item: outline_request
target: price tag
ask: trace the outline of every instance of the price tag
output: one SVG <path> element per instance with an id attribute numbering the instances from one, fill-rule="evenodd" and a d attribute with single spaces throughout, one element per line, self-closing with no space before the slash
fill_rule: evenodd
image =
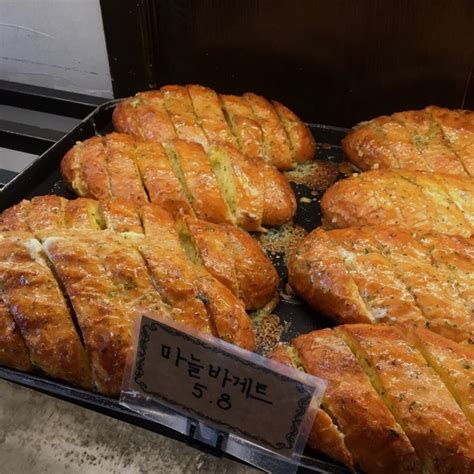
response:
<path id="1" fill-rule="evenodd" d="M 231 433 L 285 456 L 292 456 L 307 411 L 312 403 L 314 416 L 315 390 L 319 399 L 324 389 L 324 383 L 318 379 L 294 371 L 248 351 L 243 350 L 211 336 L 201 334 L 178 323 L 162 319 L 153 319 L 143 315 L 135 338 L 137 347 L 128 371 L 126 389 L 142 393 L 177 410 L 181 414 L 204 421 L 223 431 Z"/>

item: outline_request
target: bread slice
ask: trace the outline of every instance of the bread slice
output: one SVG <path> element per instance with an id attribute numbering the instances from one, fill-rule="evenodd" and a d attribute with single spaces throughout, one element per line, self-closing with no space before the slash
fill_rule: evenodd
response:
<path id="1" fill-rule="evenodd" d="M 6 231 L 10 230 L 23 231 L 27 232 L 30 231 L 29 224 L 29 214 L 31 207 L 31 201 L 27 200 L 22 200 L 22 201 L 9 208 L 5 209 L 0 215 L 0 231 Z"/>
<path id="2" fill-rule="evenodd" d="M 355 281 L 348 271 L 335 243 L 331 242 L 329 235 L 320 228 L 308 235 L 299 245 L 289 261 L 288 270 L 289 283 L 295 292 L 301 296 L 313 307 L 334 319 L 337 323 L 376 322 L 366 306 Z"/>
<path id="3" fill-rule="evenodd" d="M 21 371 L 32 371 L 32 366 L 28 350 L 25 343 L 18 326 L 15 321 L 6 304 L 0 290 L 0 365 L 8 366 Z"/>
<path id="4" fill-rule="evenodd" d="M 60 166 L 61 172 L 67 183 L 80 197 L 92 197 L 100 200 L 112 197 L 106 161 L 106 154 L 107 156 L 105 141 L 103 137 L 98 136 L 87 139 L 85 142 L 77 142 L 73 148 L 64 156 Z"/>
<path id="5" fill-rule="evenodd" d="M 262 97 L 252 93 L 247 93 L 242 96 L 249 104 L 253 112 L 255 118 L 261 126 L 263 133 L 264 154 L 266 161 L 281 170 L 289 170 L 295 168 L 295 163 L 292 156 L 289 139 L 282 123 L 276 111 L 271 102 Z"/>
<path id="6" fill-rule="evenodd" d="M 365 472 L 420 472 L 420 463 L 414 447 L 392 414 L 383 402 L 360 366 L 358 361 L 340 335 L 328 328 L 298 337 L 292 342 L 307 372 L 329 382 L 321 406 L 331 417 L 344 435 L 344 442 L 359 467 Z"/>
<path id="7" fill-rule="evenodd" d="M 210 333 L 212 330 L 208 314 L 201 295 L 195 285 L 196 275 L 194 266 L 189 264 L 184 250 L 182 246 L 175 226 L 175 222 L 171 215 L 162 209 L 152 206 L 144 206 L 140 211 L 147 239 L 138 247 L 145 260 L 152 275 L 154 283 L 165 303 L 174 308 L 174 317 L 179 321 L 192 326 L 204 332 Z"/>
<path id="8" fill-rule="evenodd" d="M 3 233 L 0 238 L 0 286 L 2 297 L 20 330 L 29 352 L 32 364 L 50 376 L 86 388 L 91 388 L 91 377 L 88 358 L 77 333 L 66 303 L 60 288 L 48 265 L 40 244 L 30 233 Z"/>
<path id="9" fill-rule="evenodd" d="M 281 103 L 275 101 L 271 101 L 285 130 L 288 137 L 293 161 L 299 163 L 303 163 L 314 158 L 316 147 L 314 138 L 311 132 L 298 117 L 294 113 Z"/>
<path id="10" fill-rule="evenodd" d="M 438 124 L 441 129 L 446 140 L 461 162 L 468 175 L 474 178 L 474 112 L 467 110 L 451 110 L 435 106 L 431 106 L 426 109 L 431 115 L 432 119 Z"/>
<path id="11" fill-rule="evenodd" d="M 62 197 L 54 195 L 47 195 L 49 196 L 35 197 L 31 200 L 31 205 L 28 217 L 29 228 L 34 232 L 47 228 L 53 227 L 56 228 L 65 228 L 65 217 L 64 213 L 67 201 Z"/>
<path id="12" fill-rule="evenodd" d="M 228 205 L 224 199 L 208 158 L 203 147 L 196 143 L 188 142 L 181 140 L 177 140 L 170 143 L 173 157 L 180 169 L 194 210 L 198 218 L 217 223 L 228 222 L 232 222 L 232 216 Z"/>
<path id="13" fill-rule="evenodd" d="M 456 289 L 460 297 L 472 315 L 474 315 L 474 243 L 472 239 L 468 239 L 458 236 L 451 236 L 440 234 L 429 234 L 420 236 L 420 243 L 425 247 L 426 251 L 430 258 L 433 266 L 439 271 L 443 273 L 445 280 L 450 282 Z"/>
<path id="14" fill-rule="evenodd" d="M 138 212 L 135 206 L 131 206 L 128 202 L 121 199 L 110 199 L 112 200 L 105 201 L 100 204 L 100 210 L 104 220 L 104 228 L 112 230 L 116 232 L 129 232 L 142 233 L 143 231 Z"/>
<path id="15" fill-rule="evenodd" d="M 419 329 L 412 332 L 413 339 L 416 346 L 440 377 L 455 399 L 472 425 L 474 425 L 474 349 L 457 344 L 432 332 L 425 329 Z"/>
<path id="16" fill-rule="evenodd" d="M 263 181 L 265 187 L 264 196 L 264 205 L 262 219 L 263 225 L 274 226 L 281 225 L 292 220 L 296 213 L 297 208 L 296 199 L 291 187 L 286 177 L 273 166 L 264 163 L 260 163 Z"/>
<path id="17" fill-rule="evenodd" d="M 455 176 L 450 176 L 449 183 L 447 183 L 443 175 L 439 174 L 432 174 L 431 177 L 440 188 L 443 189 L 445 195 L 447 195 L 449 200 L 458 210 L 462 215 L 462 216 L 471 227 L 474 227 L 474 200 L 472 199 L 472 195 L 474 187 L 471 179 Z"/>
<path id="18" fill-rule="evenodd" d="M 276 293 L 279 281 L 277 272 L 260 246 L 249 234 L 234 226 L 227 225 L 223 226 L 228 237 L 229 249 L 233 257 L 236 271 L 239 288 L 239 296 L 244 301 L 246 308 L 252 310 L 261 308 L 273 299 Z"/>
<path id="19" fill-rule="evenodd" d="M 91 362 L 92 370 L 95 386 L 101 393 L 112 396 L 116 396 L 120 390 L 127 353 L 131 342 L 131 316 L 122 302 L 116 287 L 102 264 L 101 254 L 91 251 L 90 242 L 70 235 L 54 236 L 54 232 L 44 242 L 44 247 L 58 277 L 62 282 L 74 309 Z"/>
<path id="20" fill-rule="evenodd" d="M 163 92 L 159 91 L 146 91 L 148 92 L 138 93 L 130 99 L 122 101 L 113 111 L 112 120 L 116 131 L 130 134 L 139 138 L 161 142 L 165 142 L 177 138 L 175 128 L 165 107 L 164 96 Z"/>
<path id="21" fill-rule="evenodd" d="M 129 200 L 140 205 L 148 202 L 148 198 L 144 189 L 140 174 L 134 159 L 135 151 L 135 141 L 132 137 L 122 134 L 109 134 L 104 137 L 106 150 L 106 167 L 110 184 L 111 196 L 117 199 Z"/>
<path id="22" fill-rule="evenodd" d="M 187 187 L 185 188 L 184 178 L 180 169 L 176 162 L 169 157 L 163 147 L 158 143 L 142 141 L 136 144 L 136 150 L 135 159 L 148 195 L 151 202 L 159 205 L 174 215 L 184 212 L 186 214 L 195 215 L 190 202 L 191 196 L 186 196 Z"/>
<path id="23" fill-rule="evenodd" d="M 452 286 L 443 273 L 433 267 L 424 247 L 407 232 L 402 232 L 395 229 L 385 228 L 379 229 L 373 235 L 381 251 L 386 251 L 386 257 L 392 264 L 396 275 L 406 286 L 416 300 L 417 304 L 424 316 L 428 321 L 428 325 L 432 330 L 458 342 L 468 339 L 474 335 L 474 323 L 467 307 L 456 288 Z"/>
<path id="24" fill-rule="evenodd" d="M 64 227 L 72 229 L 90 229 L 99 230 L 105 228 L 105 223 L 101 208 L 100 207 L 98 201 L 87 198 L 80 198 L 72 200 L 68 200 L 65 205 L 64 212 Z"/>
<path id="25" fill-rule="evenodd" d="M 160 90 L 163 94 L 165 107 L 174 126 L 177 136 L 182 139 L 188 141 L 200 144 L 207 147 L 208 141 L 205 134 L 200 125 L 193 108 L 192 102 L 186 87 L 182 86 L 171 85 L 162 87 Z"/>
<path id="26" fill-rule="evenodd" d="M 80 238 L 81 244 L 88 245 L 92 252 L 99 254 L 102 265 L 115 287 L 114 295 L 122 304 L 128 316 L 132 320 L 148 311 L 154 311 L 172 319 L 172 310 L 165 304 L 154 286 L 145 262 L 137 247 L 143 243 L 144 235 L 132 231 L 124 234 L 119 233 L 108 231 L 73 233 L 73 238 Z"/>
<path id="27" fill-rule="evenodd" d="M 195 114 L 209 142 L 223 143 L 237 147 L 238 143 L 231 130 L 227 122 L 223 113 L 218 95 L 214 90 L 198 85 L 188 85 L 186 88 L 190 96 Z"/>
<path id="28" fill-rule="evenodd" d="M 392 151 L 390 144 L 394 142 L 388 139 L 388 133 L 383 129 L 382 125 L 386 123 L 387 116 L 383 116 L 373 120 L 362 122 L 354 127 L 342 140 L 342 147 L 345 154 L 351 162 L 361 169 L 365 170 L 381 168 L 400 168 L 400 156 Z M 400 125 L 401 130 L 409 137 L 401 136 L 403 145 L 410 140 L 408 132 Z M 413 152 L 410 148 L 409 153 Z"/>
<path id="29" fill-rule="evenodd" d="M 474 468 L 474 427 L 467 420 L 451 394 L 433 369 L 429 367 L 420 352 L 405 340 L 401 331 L 395 327 L 386 326 L 346 325 L 337 330 L 344 338 L 356 356 L 358 361 L 410 440 L 422 462 L 424 472 L 449 472 L 470 473 Z"/>
<path id="30" fill-rule="evenodd" d="M 434 175 L 407 171 L 373 170 L 339 181 L 328 189 L 321 200 L 321 209 L 326 226 L 338 228 L 366 225 L 396 225 L 421 232 L 436 232 L 454 235 L 470 236 L 474 228 L 470 222 L 470 203 L 474 201 L 474 182 L 468 177 L 442 175 L 443 185 L 439 183 L 439 178 Z M 464 199 L 454 201 L 452 197 L 464 193 Z"/>
<path id="31" fill-rule="evenodd" d="M 233 95 L 219 95 L 221 106 L 225 116 L 241 150 L 246 155 L 253 159 L 260 159 L 265 158 L 263 139 L 263 132 L 260 124 L 255 117 L 251 107 L 245 99 L 241 97 Z"/>
<path id="32" fill-rule="evenodd" d="M 203 265 L 214 277 L 232 291 L 234 295 L 239 296 L 239 286 L 236 272 L 234 255 L 231 253 L 230 241 L 224 226 L 215 224 L 190 217 L 184 217 L 178 224 L 178 231 L 180 235 L 181 241 L 189 259 L 195 263 Z M 257 267 L 254 260 L 253 265 Z"/>
<path id="33" fill-rule="evenodd" d="M 344 435 L 323 408 L 318 408 L 311 430 L 308 437 L 307 444 L 309 447 L 323 453 L 340 462 L 352 470 L 355 470 L 354 460 L 352 455 L 345 445 Z M 271 359 L 277 362 L 305 372 L 305 370 L 297 352 L 293 346 L 280 344 L 271 352 Z"/>
<path id="34" fill-rule="evenodd" d="M 261 226 L 264 209 L 264 187 L 262 181 L 262 174 L 258 167 L 236 149 L 227 145 L 215 144 L 208 149 L 208 156 L 219 184 L 221 191 L 227 202 L 236 224 L 247 230 L 262 230 Z"/>

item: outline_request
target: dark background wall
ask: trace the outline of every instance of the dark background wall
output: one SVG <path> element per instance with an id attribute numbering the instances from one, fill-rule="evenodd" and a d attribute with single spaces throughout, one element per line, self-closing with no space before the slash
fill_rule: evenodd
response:
<path id="1" fill-rule="evenodd" d="M 251 91 L 282 101 L 308 121 L 344 126 L 378 115 L 404 109 L 418 108 L 432 103 L 453 108 L 464 107 L 474 109 L 474 0 L 205 0 L 129 0 L 115 1 L 101 0 L 103 17 L 115 96 L 120 97 L 168 83 L 200 83 L 230 94 Z"/>

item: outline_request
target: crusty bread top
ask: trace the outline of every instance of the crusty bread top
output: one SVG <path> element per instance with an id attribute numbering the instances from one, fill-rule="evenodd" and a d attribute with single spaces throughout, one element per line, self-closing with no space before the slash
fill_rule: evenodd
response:
<path id="1" fill-rule="evenodd" d="M 94 230 L 110 229 L 118 233 L 132 232 L 145 235 L 149 238 L 157 239 L 162 247 L 167 243 L 172 246 L 169 250 L 173 252 L 180 248 L 183 257 L 201 265 L 213 276 L 243 301 L 247 309 L 255 310 L 264 306 L 274 297 L 278 284 L 278 274 L 257 241 L 253 239 L 244 231 L 229 225 L 215 224 L 186 215 L 175 218 L 162 207 L 151 204 L 142 205 L 137 207 L 123 200 L 109 200 L 101 202 L 86 198 L 68 200 L 59 196 L 48 195 L 35 197 L 30 201 L 24 200 L 0 214 L 0 231 L 24 230 L 33 232 L 42 237 L 45 232 L 63 230 L 69 233 L 71 229 Z"/>
<path id="2" fill-rule="evenodd" d="M 374 170 L 358 174 L 347 179 L 340 180 L 328 189 L 321 200 L 321 208 L 325 225 L 330 228 L 340 228 L 364 225 L 394 225 L 422 232 L 436 232 L 454 235 L 470 236 L 474 230 L 474 180 L 466 177 L 445 175 L 402 170 Z"/>
<path id="3" fill-rule="evenodd" d="M 474 284 L 474 243 L 472 239 L 438 234 L 424 234 L 416 235 L 394 226 L 369 226 L 324 231 L 321 227 L 309 234 L 297 247 L 289 262 L 289 282 L 295 291 L 313 306 L 339 322 L 395 323 L 426 327 L 456 341 L 466 341 L 474 337 L 473 306 L 472 300 Z"/>
<path id="4" fill-rule="evenodd" d="M 348 159 L 362 170 L 389 168 L 395 168 L 474 177 L 474 112 L 466 110 L 451 110 L 434 106 L 430 106 L 422 110 L 401 112 L 388 116 L 382 116 L 356 126 L 342 141 L 343 149 Z"/>
<path id="5" fill-rule="evenodd" d="M 331 329 L 318 330 L 298 337 L 288 346 L 279 346 L 272 355 L 273 359 L 316 376 L 323 377 L 328 383 L 320 411 L 329 416 L 332 424 L 327 424 L 320 415 L 321 424 L 314 425 L 308 441 L 310 447 L 323 452 L 352 469 L 357 468 L 368 473 L 471 473 L 474 465 L 474 426 L 469 423 L 466 402 L 467 388 L 473 379 L 466 368 L 472 358 L 470 350 L 466 351 L 462 346 L 426 330 L 411 331 L 385 325 L 350 324 Z M 447 357 L 444 372 L 440 367 L 441 357 Z M 336 438 L 327 436 L 329 432 L 333 435 L 339 434 Z M 446 375 L 455 367 L 448 380 Z"/>
<path id="6" fill-rule="evenodd" d="M 206 146 L 211 143 L 218 142 L 237 147 L 251 158 L 262 159 L 282 170 L 293 169 L 297 164 L 313 159 L 315 152 L 315 143 L 311 132 L 293 112 L 279 103 L 271 103 L 262 97 L 252 93 L 248 93 L 241 96 L 219 95 L 211 89 L 197 85 L 178 86 L 170 85 L 155 91 L 142 92 L 120 103 L 113 112 L 114 127 L 117 131 L 131 134 L 137 137 L 164 142 L 177 137 Z"/>
<path id="7" fill-rule="evenodd" d="M 94 137 L 76 144 L 62 160 L 61 171 L 66 182 L 79 196 L 107 200 L 113 198 L 126 200 L 137 205 L 149 202 L 159 204 L 174 215 L 183 213 L 216 223 L 234 223 L 249 231 L 263 231 L 264 225 L 280 225 L 292 219 L 296 211 L 296 199 L 287 179 L 274 167 L 259 159 L 251 160 L 234 147 L 228 145 L 214 144 L 206 148 L 196 142 L 174 139 L 164 144 L 135 138 L 131 135 L 112 133 L 102 137 Z"/>

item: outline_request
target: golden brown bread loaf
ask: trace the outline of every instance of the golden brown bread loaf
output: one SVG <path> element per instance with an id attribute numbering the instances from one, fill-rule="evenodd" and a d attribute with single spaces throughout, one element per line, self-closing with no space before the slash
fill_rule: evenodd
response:
<path id="1" fill-rule="evenodd" d="M 246 304 L 246 309 L 253 310 L 261 308 L 274 298 L 278 284 L 278 274 L 258 242 L 251 238 L 246 232 L 231 225 L 215 224 L 188 216 L 184 216 L 176 220 L 165 210 L 153 204 L 144 205 L 137 208 L 124 201 L 114 200 L 100 202 L 86 198 L 68 200 L 59 196 L 50 195 L 34 197 L 31 201 L 24 200 L 0 214 L 0 231 L 9 231 L 14 230 L 36 232 L 46 229 L 73 229 L 96 230 L 110 229 L 116 232 L 132 232 L 145 235 L 149 238 L 159 236 L 163 228 L 167 229 L 168 240 L 184 248 L 188 259 L 206 270 Z"/>
<path id="2" fill-rule="evenodd" d="M 264 225 L 278 225 L 291 221 L 296 211 L 296 202 L 294 194 L 286 178 L 275 168 L 261 161 L 252 161 L 230 145 L 212 144 L 206 149 L 200 144 L 178 139 L 163 144 L 137 139 L 130 135 L 113 133 L 102 137 L 94 137 L 76 144 L 65 156 L 61 164 L 61 171 L 68 185 L 81 197 L 89 197 L 102 200 L 121 199 L 140 205 L 150 202 L 161 206 L 174 215 L 185 214 L 216 223 L 231 223 L 251 231 L 260 231 Z"/>
<path id="3" fill-rule="evenodd" d="M 0 215 L 0 364 L 27 371 L 38 369 L 48 375 L 85 388 L 94 387 L 103 394 L 114 396 L 119 392 L 126 358 L 130 344 L 133 319 L 144 311 L 154 311 L 250 350 L 255 349 L 255 340 L 251 321 L 244 308 L 257 309 L 274 299 L 278 283 L 277 273 L 259 245 L 243 231 L 231 225 L 216 225 L 186 215 L 176 220 L 165 210 L 149 203 L 138 207 L 116 200 L 101 202 L 85 198 L 70 200 L 57 196 L 39 196 L 8 209 Z"/>
<path id="4" fill-rule="evenodd" d="M 170 85 L 155 91 L 142 92 L 118 104 L 113 114 L 113 123 L 117 131 L 130 134 L 142 139 L 164 142 L 178 138 L 198 143 L 206 147 L 213 143 L 220 143 L 236 147 L 246 155 L 259 163 L 262 159 L 281 170 L 293 169 L 297 164 L 313 159 L 315 152 L 315 143 L 311 132 L 295 114 L 278 102 L 270 102 L 257 94 L 248 93 L 241 96 L 219 95 L 211 89 L 197 85 L 178 86 Z"/>
<path id="5" fill-rule="evenodd" d="M 474 307 L 473 303 L 474 279 L 474 243 L 472 239 L 436 234 L 413 235 L 409 232 L 395 227 L 372 226 L 326 231 L 320 228 L 309 234 L 297 247 L 289 262 L 289 282 L 293 289 L 313 307 L 323 312 L 339 323 L 400 323 L 426 327 L 448 338 L 458 341 L 474 340 Z"/>
<path id="6" fill-rule="evenodd" d="M 321 200 L 321 209 L 325 226 L 332 228 L 340 228 L 364 225 L 394 225 L 422 232 L 436 232 L 454 235 L 471 236 L 474 230 L 474 180 L 466 177 L 400 170 L 375 170 L 365 172 L 337 182 L 326 191 Z"/>
<path id="7" fill-rule="evenodd" d="M 132 323 L 135 317 L 149 310 L 179 321 L 250 350 L 254 350 L 254 336 L 251 322 L 241 301 L 202 267 L 189 261 L 179 242 L 179 237 L 170 232 L 166 241 L 133 233 L 119 234 L 109 230 L 96 230 L 47 228 L 36 232 L 36 237 L 29 233 L 14 231 L 0 233 L 0 251 L 2 258 L 0 269 L 0 286 L 6 310 L 1 313 L 2 321 L 1 328 L 12 326 L 18 329 L 16 339 L 0 334 L 1 354 L 27 351 L 31 365 L 48 375 L 85 388 L 91 388 L 93 384 L 98 391 L 106 395 L 115 396 L 119 393 L 127 354 L 130 347 Z M 2 363 L 24 370 L 31 370 L 30 364 L 9 363 L 8 358 L 2 357 Z M 66 304 L 63 290 L 71 304 L 72 314 Z M 79 336 L 73 322 L 75 317 L 80 331 Z M 161 235 L 168 233 L 164 224 Z"/>
<path id="8" fill-rule="evenodd" d="M 359 469 L 368 473 L 471 473 L 474 468 L 474 427 L 469 420 L 466 395 L 472 387 L 474 366 L 474 352 L 423 329 L 403 331 L 393 326 L 379 325 L 353 324 L 341 326 L 333 330 L 324 329 L 300 336 L 293 340 L 290 346 L 280 346 L 274 352 L 273 359 L 325 379 L 328 385 L 308 441 L 309 446 L 322 452 L 352 469 Z M 426 351 L 443 351 L 446 372 L 454 371 L 449 383 L 440 370 L 440 364 L 434 364 Z M 462 398 L 466 403 L 458 403 Z"/>
<path id="9" fill-rule="evenodd" d="M 434 106 L 430 106 L 422 110 L 401 112 L 388 116 L 382 116 L 356 126 L 341 142 L 347 159 L 362 170 L 392 168 L 440 173 L 474 177 L 474 112 L 466 110 L 451 110 Z"/>

